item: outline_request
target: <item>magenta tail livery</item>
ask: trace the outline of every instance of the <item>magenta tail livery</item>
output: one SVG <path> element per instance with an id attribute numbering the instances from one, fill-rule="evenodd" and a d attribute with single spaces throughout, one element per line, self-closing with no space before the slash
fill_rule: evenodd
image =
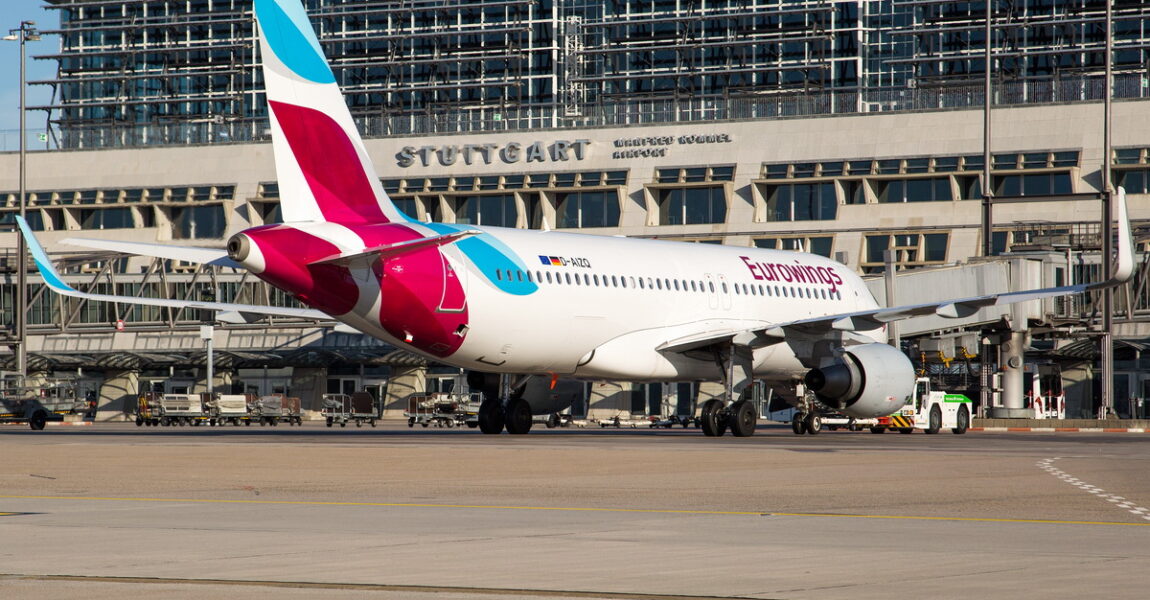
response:
<path id="1" fill-rule="evenodd" d="M 726 398 L 705 403 L 701 421 L 707 435 L 751 435 L 756 418 L 753 406 L 737 397 L 753 378 L 787 385 L 805 382 L 821 402 L 860 419 L 891 414 L 914 391 L 913 365 L 899 350 L 883 343 L 885 323 L 918 315 L 967 316 L 983 307 L 1076 293 L 1122 283 L 1131 277 L 1133 253 L 1124 196 L 1120 191 L 1118 275 L 1109 282 L 955 299 L 913 306 L 879 307 L 856 272 L 821 256 L 795 252 L 412 221 L 395 207 L 383 190 L 299 0 L 255 0 L 284 224 L 256 227 L 232 236 L 225 257 L 217 251 L 182 248 L 158 251 L 151 245 L 118 244 L 114 250 L 207 262 L 232 261 L 312 307 L 307 316 L 322 314 L 404 349 L 474 372 L 471 380 L 486 393 L 479 424 L 486 433 L 526 433 L 533 416 L 558 409 L 525 401 L 520 392 L 527 377 L 536 376 L 635 381 L 722 381 Z M 35 260 L 56 292 L 85 296 L 59 280 L 42 250 Z M 194 306 L 230 312 L 271 313 L 266 307 L 198 304 Z M 141 299 L 88 295 L 91 299 L 132 303 Z M 38 248 L 23 222 L 22 232 Z"/>

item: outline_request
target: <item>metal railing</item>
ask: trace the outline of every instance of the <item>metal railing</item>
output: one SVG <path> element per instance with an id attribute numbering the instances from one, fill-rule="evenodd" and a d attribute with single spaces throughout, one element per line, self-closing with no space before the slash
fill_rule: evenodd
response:
<path id="1" fill-rule="evenodd" d="M 691 122 L 705 122 L 979 108 L 983 106 L 984 88 L 980 85 L 959 85 L 955 86 L 851 91 L 820 91 L 765 93 L 723 97 L 674 97 L 650 99 L 604 99 L 580 106 L 578 111 L 568 111 L 552 106 L 462 107 L 403 114 L 358 115 L 355 119 L 365 137 L 446 134 L 590 127 L 609 127 Z M 262 142 L 270 139 L 266 118 L 224 120 L 199 117 L 195 121 L 152 124 L 78 126 L 74 124 L 57 125 L 60 149 L 82 149 Z M 1102 101 L 1105 89 L 1102 76 L 1003 82 L 994 84 L 994 102 L 996 107 Z M 1114 76 L 1113 97 L 1120 100 L 1150 98 L 1150 81 L 1141 73 L 1125 73 Z M 19 138 L 0 137 L 6 151 Z"/>

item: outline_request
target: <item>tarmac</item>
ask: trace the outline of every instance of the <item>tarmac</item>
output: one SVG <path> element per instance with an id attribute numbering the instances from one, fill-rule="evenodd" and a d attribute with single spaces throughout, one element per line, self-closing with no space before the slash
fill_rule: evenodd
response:
<path id="1" fill-rule="evenodd" d="M 1070 436 L 1055 432 L 882 435 L 842 431 L 796 437 L 784 426 L 761 426 L 753 438 L 706 438 L 696 430 L 534 430 L 528 436 L 485 436 L 473 430 L 424 429 L 386 423 L 378 429 L 328 429 L 317 422 L 290 428 L 139 428 L 125 423 L 35 431 L 0 428 L 0 598 L 339 598 L 639 598 L 888 599 L 892 597 L 1049 599 L 1067 597 L 1146 598 L 1143 574 L 1150 568 L 1150 443 L 1143 437 L 1083 431 Z"/>

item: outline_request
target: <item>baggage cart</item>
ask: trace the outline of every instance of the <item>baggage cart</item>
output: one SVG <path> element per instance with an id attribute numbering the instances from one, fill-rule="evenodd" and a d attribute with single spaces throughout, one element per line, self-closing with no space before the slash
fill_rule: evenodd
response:
<path id="1" fill-rule="evenodd" d="M 337 424 L 342 427 L 345 427 L 351 418 L 352 411 L 351 396 L 344 394 L 336 394 L 331 393 L 322 395 L 322 402 L 321 413 L 325 419 L 327 427 L 332 427 Z"/>

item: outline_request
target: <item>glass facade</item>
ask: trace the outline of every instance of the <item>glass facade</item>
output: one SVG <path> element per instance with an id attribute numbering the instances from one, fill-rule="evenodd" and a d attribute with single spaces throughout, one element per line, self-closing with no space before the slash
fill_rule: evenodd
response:
<path id="1" fill-rule="evenodd" d="M 349 0 L 303 0 L 360 127 L 367 136 L 747 118 L 981 106 L 985 3 L 902 0 L 831 2 L 823 0 L 615 0 L 607 3 L 584 0 L 430 0 L 396 3 Z M 66 148 L 266 140 L 267 123 L 249 0 L 45 0 L 61 14 L 60 52 L 38 56 L 59 62 L 57 78 L 34 83 L 53 86 L 57 93 L 48 109 L 54 144 Z M 991 3 L 996 103 L 1064 102 L 1100 99 L 1104 9 L 1099 2 L 1030 0 Z M 1146 65 L 1150 63 L 1150 7 L 1140 2 L 1114 3 L 1115 96 L 1147 97 Z"/>

